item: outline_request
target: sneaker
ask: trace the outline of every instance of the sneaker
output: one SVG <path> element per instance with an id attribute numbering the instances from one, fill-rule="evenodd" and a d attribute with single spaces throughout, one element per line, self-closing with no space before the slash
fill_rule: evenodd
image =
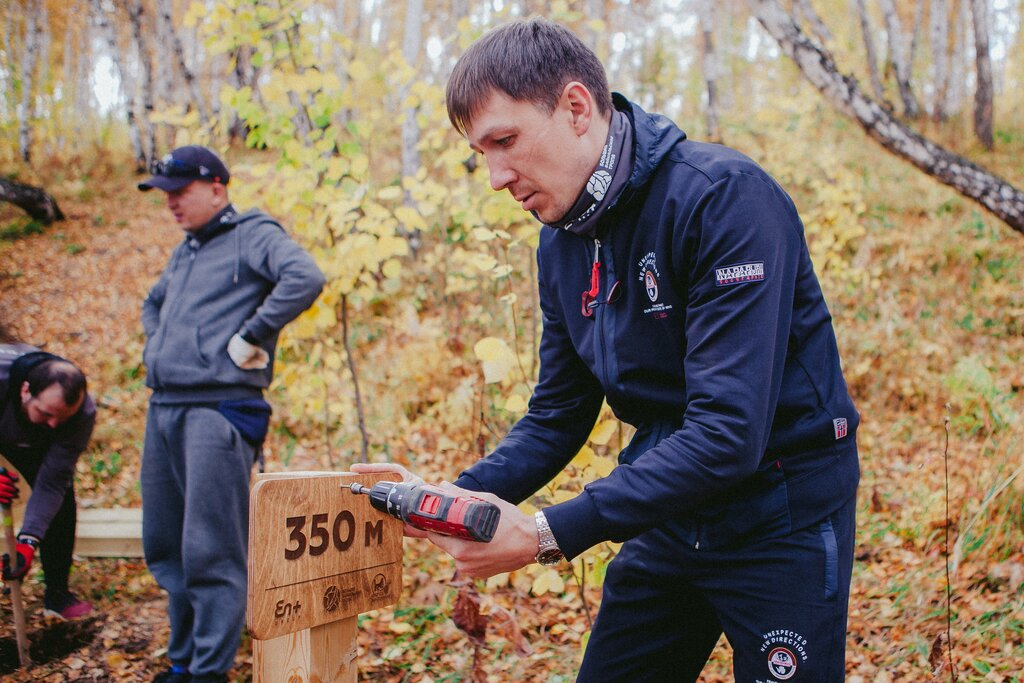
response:
<path id="1" fill-rule="evenodd" d="M 88 602 L 79 599 L 67 590 L 46 594 L 44 598 L 44 615 L 66 620 L 76 619 L 89 614 L 93 611 L 92 605 Z"/>
<path id="2" fill-rule="evenodd" d="M 190 675 L 187 671 L 183 672 L 179 672 L 172 669 L 168 669 L 156 675 L 153 679 L 153 683 L 191 683 L 192 679 Z"/>

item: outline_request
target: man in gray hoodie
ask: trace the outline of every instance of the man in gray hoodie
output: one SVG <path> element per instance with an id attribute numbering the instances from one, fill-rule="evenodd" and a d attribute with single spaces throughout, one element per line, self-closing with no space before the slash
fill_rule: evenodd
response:
<path id="1" fill-rule="evenodd" d="M 290 239 L 278 222 L 256 210 L 238 214 L 228 199 L 229 171 L 220 158 L 206 147 L 188 146 L 176 149 L 155 165 L 153 177 L 138 185 L 140 190 L 159 189 L 166 193 L 168 208 L 186 235 L 143 304 L 142 319 L 146 337 L 143 359 L 147 369 L 146 385 L 153 390 L 148 414 L 141 474 L 144 552 L 149 569 L 169 596 L 170 639 L 167 652 L 172 666 L 153 679 L 165 683 L 208 683 L 224 681 L 236 655 L 245 613 L 247 578 L 248 493 L 252 466 L 267 429 L 270 408 L 261 395 L 271 382 L 275 349 L 280 330 L 313 303 L 324 286 L 324 277 L 309 254 Z"/>

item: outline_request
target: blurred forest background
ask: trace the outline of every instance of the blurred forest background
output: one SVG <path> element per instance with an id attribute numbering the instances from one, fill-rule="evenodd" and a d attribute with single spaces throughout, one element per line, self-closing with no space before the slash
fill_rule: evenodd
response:
<path id="1" fill-rule="evenodd" d="M 723 142 L 753 157 L 779 179 L 795 199 L 833 316 L 851 392 L 861 412 L 862 477 L 847 659 L 849 681 L 944 680 L 1021 681 L 1024 668 L 1024 300 L 1021 263 L 1024 252 L 1024 4 L 1016 0 L 560 0 L 556 2 L 440 0 L 0 0 L 0 200 L 0 250 L 0 323 L 9 334 L 67 356 L 85 368 L 101 411 L 93 442 L 77 467 L 80 507 L 139 506 L 138 471 L 146 402 L 139 307 L 180 235 L 158 195 L 134 189 L 149 164 L 179 144 L 200 143 L 220 150 L 232 170 L 231 197 L 238 208 L 257 206 L 277 217 L 315 256 L 329 282 L 318 304 L 285 330 L 270 398 L 275 408 L 266 469 L 344 469 L 357 460 L 399 461 L 430 479 L 449 479 L 489 450 L 526 407 L 536 373 L 539 324 L 533 268 L 539 226 L 506 195 L 489 190 L 485 168 L 447 124 L 442 89 L 454 61 L 481 32 L 510 18 L 540 14 L 569 24 L 606 62 L 611 88 L 675 119 L 691 138 Z M 409 541 L 402 603 L 361 617 L 359 662 L 363 679 L 398 681 L 571 681 L 575 674 L 614 545 L 597 546 L 563 570 L 535 566 L 474 585 L 452 584 L 452 564 L 424 543 Z M 145 680 L 164 665 L 159 594 L 139 561 L 84 560 L 71 580 L 103 613 L 66 641 L 75 646 L 11 680 Z M 631 429 L 606 412 L 569 470 L 523 507 L 565 499 L 610 470 Z M 466 634 L 449 619 L 456 601 L 481 611 L 477 629 Z M 722 640 L 703 681 L 730 681 L 728 645 Z M 0 599 L 0 636 L 12 637 L 7 607 Z M 37 578 L 26 585 L 31 611 L 43 592 Z M 235 678 L 249 681 L 248 654 L 241 652 Z M 55 627 L 33 617 L 36 638 Z M 58 216 L 32 187 L 43 191 L 61 208 Z"/>

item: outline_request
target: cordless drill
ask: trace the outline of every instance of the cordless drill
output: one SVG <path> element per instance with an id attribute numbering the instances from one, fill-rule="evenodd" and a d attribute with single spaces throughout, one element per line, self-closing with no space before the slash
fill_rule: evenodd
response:
<path id="1" fill-rule="evenodd" d="M 451 495 L 436 487 L 422 483 L 379 481 L 369 488 L 353 482 L 349 487 L 352 492 L 358 494 L 368 494 L 373 507 L 417 528 L 437 533 L 480 542 L 488 542 L 492 539 L 500 518 L 500 510 L 496 505 L 476 497 Z"/>

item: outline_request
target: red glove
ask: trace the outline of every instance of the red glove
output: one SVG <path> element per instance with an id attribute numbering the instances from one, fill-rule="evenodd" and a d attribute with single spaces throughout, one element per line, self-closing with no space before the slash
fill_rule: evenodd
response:
<path id="1" fill-rule="evenodd" d="M 18 497 L 19 491 L 17 484 L 19 478 L 17 474 L 13 472 L 9 472 L 4 468 L 0 466 L 0 505 L 10 505 L 14 499 Z"/>
<path id="2" fill-rule="evenodd" d="M 4 581 L 17 580 L 21 580 L 28 572 L 33 560 L 37 545 L 34 539 L 26 537 L 21 537 L 15 547 L 16 555 L 17 560 L 13 569 L 10 565 L 10 558 L 8 554 L 4 553 L 2 559 L 2 577 Z"/>

